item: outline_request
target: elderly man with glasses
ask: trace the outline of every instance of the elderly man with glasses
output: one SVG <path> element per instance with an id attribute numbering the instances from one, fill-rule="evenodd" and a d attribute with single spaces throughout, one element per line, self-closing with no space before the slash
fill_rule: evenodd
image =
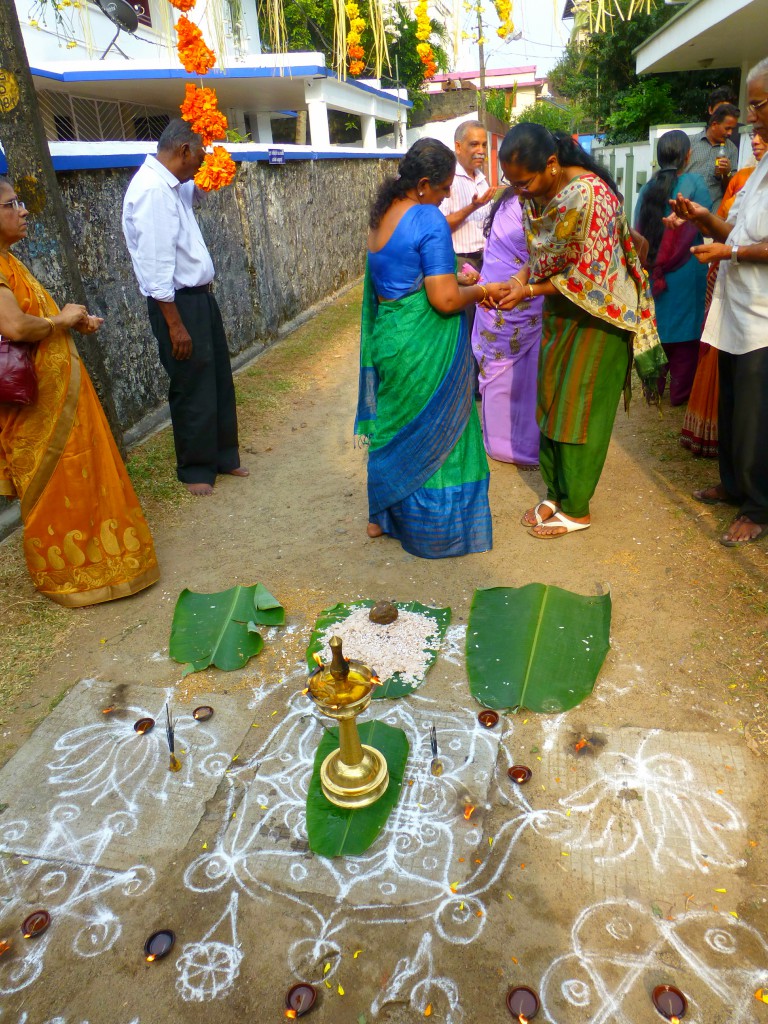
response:
<path id="1" fill-rule="evenodd" d="M 683 220 L 693 220 L 713 243 L 695 246 L 692 251 L 701 262 L 721 261 L 715 292 L 702 339 L 717 349 L 720 390 L 718 414 L 720 482 L 693 494 L 696 499 L 708 504 L 731 504 L 738 507 L 738 514 L 720 541 L 731 548 L 755 541 L 768 534 L 768 331 L 768 159 L 762 159 L 735 200 L 726 221 L 681 196 L 673 202 L 675 216 L 669 220 L 673 226 Z M 768 143 L 768 58 L 764 59 L 748 72 L 748 123 Z"/>

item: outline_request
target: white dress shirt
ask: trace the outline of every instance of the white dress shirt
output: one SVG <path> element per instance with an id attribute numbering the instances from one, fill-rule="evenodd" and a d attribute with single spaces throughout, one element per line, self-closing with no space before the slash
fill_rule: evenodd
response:
<path id="1" fill-rule="evenodd" d="M 752 262 L 734 264 L 727 260 L 721 260 L 714 295 L 701 340 L 720 350 L 736 355 L 742 355 L 768 346 L 768 264 Z M 733 225 L 726 244 L 744 246 L 767 242 L 768 238 L 768 156 L 764 156 L 751 175 L 729 211 L 728 220 Z"/>
<path id="2" fill-rule="evenodd" d="M 154 156 L 148 155 L 128 186 L 123 205 L 122 228 L 141 292 L 159 301 L 172 302 L 178 289 L 209 284 L 214 278 L 214 267 L 193 212 L 195 186 L 192 180 L 182 183 Z"/>
<path id="3" fill-rule="evenodd" d="M 490 188 L 483 171 L 477 171 L 473 178 L 457 161 L 455 174 L 450 195 L 440 205 L 441 212 L 446 216 L 465 208 L 470 204 L 475 196 L 484 194 Z M 473 210 L 452 232 L 453 249 L 457 253 L 474 253 L 485 249 L 486 240 L 483 229 L 489 208 L 487 205 Z"/>

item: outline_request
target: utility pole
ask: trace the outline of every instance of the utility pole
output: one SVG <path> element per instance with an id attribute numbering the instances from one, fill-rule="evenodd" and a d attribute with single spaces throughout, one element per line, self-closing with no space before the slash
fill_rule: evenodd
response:
<path id="1" fill-rule="evenodd" d="M 51 283 L 59 306 L 71 301 L 87 305 L 85 290 L 80 273 L 63 202 L 54 171 L 14 0 L 1 0 L 0 5 L 0 135 L 14 187 L 30 211 L 28 240 L 21 251 L 35 274 L 44 284 Z M 77 335 L 78 350 L 94 383 L 117 444 L 122 447 L 122 431 L 117 418 L 110 384 L 97 335 Z"/>
<path id="2" fill-rule="evenodd" d="M 478 46 L 479 62 L 480 93 L 479 102 L 479 120 L 484 123 L 485 119 L 486 100 L 485 87 L 485 65 L 484 44 L 482 14 L 482 6 L 479 0 L 476 6 L 477 18 Z"/>

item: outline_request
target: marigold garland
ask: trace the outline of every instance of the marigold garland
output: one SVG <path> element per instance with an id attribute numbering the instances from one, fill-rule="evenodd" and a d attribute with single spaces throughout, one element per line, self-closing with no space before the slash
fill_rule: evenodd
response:
<path id="1" fill-rule="evenodd" d="M 218 100 L 214 90 L 206 87 L 197 87 L 191 83 L 187 83 L 185 99 L 181 106 L 181 115 L 183 119 L 189 121 L 193 131 L 202 137 L 203 145 L 207 147 L 214 141 L 226 138 L 228 123 L 226 116 L 218 109 Z"/>
<path id="2" fill-rule="evenodd" d="M 190 10 L 195 7 L 196 0 L 169 0 L 172 6 L 183 13 L 186 13 Z"/>
<path id="3" fill-rule="evenodd" d="M 177 51 L 181 62 L 187 72 L 202 75 L 206 75 L 216 63 L 215 53 L 206 44 L 199 28 L 183 14 L 175 26 L 178 37 Z"/>
<path id="4" fill-rule="evenodd" d="M 494 0 L 494 4 L 500 23 L 497 33 L 500 38 L 505 39 L 514 32 L 514 24 L 512 20 L 512 4 L 511 0 Z"/>
<path id="5" fill-rule="evenodd" d="M 428 0 L 419 0 L 414 10 L 417 23 L 416 38 L 420 41 L 416 47 L 419 58 L 424 67 L 424 79 L 431 78 L 438 71 L 432 48 L 428 41 L 432 32 L 431 22 L 428 13 Z"/>
<path id="6" fill-rule="evenodd" d="M 350 75 L 357 76 L 361 74 L 365 68 L 364 56 L 365 52 L 361 44 L 362 34 L 366 27 L 366 22 L 360 15 L 360 9 L 358 4 L 351 0 L 345 4 L 345 9 L 350 25 L 346 40 L 347 44 L 347 53 L 350 62 L 348 68 Z"/>
<path id="7" fill-rule="evenodd" d="M 194 178 L 195 185 L 203 191 L 213 191 L 229 185 L 234 179 L 237 168 L 228 151 L 223 146 L 213 146 L 213 153 L 207 153 L 203 163 Z"/>

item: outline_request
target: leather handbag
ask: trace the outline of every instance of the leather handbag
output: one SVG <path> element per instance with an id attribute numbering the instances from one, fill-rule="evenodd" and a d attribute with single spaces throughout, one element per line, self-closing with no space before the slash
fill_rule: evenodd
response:
<path id="1" fill-rule="evenodd" d="M 32 354 L 34 346 L 30 344 L 13 342 L 0 334 L 0 403 L 23 405 L 31 405 L 37 400 L 38 384 Z"/>

